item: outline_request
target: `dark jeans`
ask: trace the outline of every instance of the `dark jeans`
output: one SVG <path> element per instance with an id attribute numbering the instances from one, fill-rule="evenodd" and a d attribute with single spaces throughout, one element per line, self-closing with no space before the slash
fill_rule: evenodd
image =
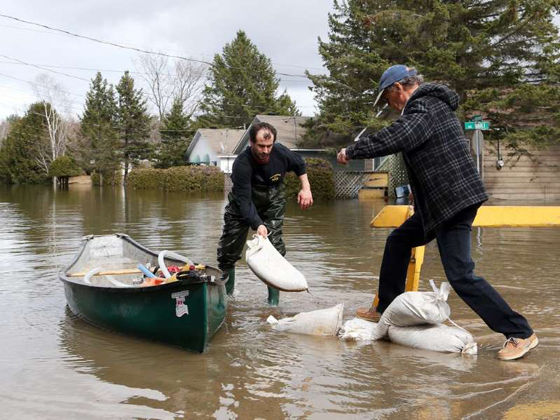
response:
<path id="1" fill-rule="evenodd" d="M 412 248 L 424 245 L 436 237 L 442 263 L 448 280 L 455 291 L 467 304 L 493 331 L 501 333 L 507 337 L 528 338 L 533 332 L 525 318 L 513 310 L 494 288 L 483 278 L 473 274 L 475 265 L 471 258 L 471 235 L 472 225 L 479 206 L 475 205 L 463 210 L 446 223 L 430 238 L 425 238 L 420 214 L 416 213 L 390 234 L 387 240 L 380 272 L 378 311 L 382 313 L 396 297 L 405 291 L 406 276 Z"/>

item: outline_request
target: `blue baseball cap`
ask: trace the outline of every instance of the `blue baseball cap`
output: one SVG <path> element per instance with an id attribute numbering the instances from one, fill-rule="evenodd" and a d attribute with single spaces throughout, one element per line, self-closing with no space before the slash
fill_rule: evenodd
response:
<path id="1" fill-rule="evenodd" d="M 388 68 L 382 75 L 379 82 L 379 87 L 380 91 L 375 101 L 373 106 L 375 107 L 381 98 L 385 90 L 386 89 L 391 86 L 395 83 L 400 81 L 407 77 L 415 76 L 418 72 L 414 69 L 410 69 L 404 65 L 395 65 Z"/>

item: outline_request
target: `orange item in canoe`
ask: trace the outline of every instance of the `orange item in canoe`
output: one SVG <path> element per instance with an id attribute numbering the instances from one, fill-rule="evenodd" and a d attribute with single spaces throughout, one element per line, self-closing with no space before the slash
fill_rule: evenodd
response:
<path id="1" fill-rule="evenodd" d="M 162 284 L 166 282 L 166 280 L 162 278 L 148 278 L 144 280 L 145 281 L 138 286 L 142 287 L 146 287 L 155 286 Z"/>

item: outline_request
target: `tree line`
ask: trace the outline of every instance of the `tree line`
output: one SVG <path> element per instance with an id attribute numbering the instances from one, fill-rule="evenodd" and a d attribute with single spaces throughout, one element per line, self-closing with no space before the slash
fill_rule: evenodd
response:
<path id="1" fill-rule="evenodd" d="M 112 183 L 120 177 L 115 175 L 123 171 L 125 184 L 131 169 L 146 159 L 156 168 L 167 168 L 186 165 L 185 153 L 197 128 L 247 127 L 256 114 L 279 115 L 299 115 L 296 105 L 286 93 L 279 93 L 279 81 L 269 58 L 260 52 L 243 31 L 239 31 L 233 41 L 225 45 L 221 54 L 216 54 L 212 66 L 206 68 L 188 63 L 176 63 L 172 67 L 165 57 L 145 55 L 140 57 L 141 76 L 148 87 L 148 93 L 140 89 L 131 73 L 126 71 L 116 86 L 111 85 L 99 71 L 91 81 L 79 120 L 66 116 L 57 107 L 64 108 L 64 90 L 52 80 L 44 76 L 35 84 L 42 87 L 43 92 L 36 92 L 40 100 L 29 107 L 23 116 L 9 116 L 0 128 L 2 138 L 0 146 L 0 181 L 13 184 L 43 183 L 64 168 L 63 174 L 81 171 L 93 175 L 102 183 Z M 158 113 L 152 116 L 148 111 L 149 100 Z M 207 83 L 203 87 L 201 81 L 206 71 Z M 63 156 L 65 164 L 58 162 Z M 71 165 L 76 171 L 69 170 Z"/>
<path id="2" fill-rule="evenodd" d="M 370 0 L 335 0 L 333 13 L 328 16 L 329 31 L 327 39 L 319 39 L 319 52 L 328 71 L 326 75 L 309 75 L 319 106 L 318 116 L 310 124 L 307 141 L 316 145 L 345 144 L 364 127 L 382 128 L 386 123 L 371 106 L 375 99 L 378 80 L 385 69 L 392 64 L 404 64 L 416 68 L 429 81 L 446 84 L 458 92 L 461 99 L 460 118 L 466 120 L 477 114 L 491 122 L 491 129 L 486 138 L 508 142 L 510 146 L 519 147 L 527 143 L 539 146 L 560 143 L 560 40 L 554 19 L 560 11 L 560 0 Z"/>
<path id="3" fill-rule="evenodd" d="M 460 118 L 465 120 L 479 114 L 492 123 L 487 138 L 504 141 L 517 148 L 527 143 L 542 146 L 560 142 L 560 39 L 554 19 L 560 11 L 560 0 L 335 0 L 333 12 L 328 15 L 329 32 L 326 39 L 318 38 L 318 49 L 327 72 L 321 75 L 306 73 L 318 104 L 318 114 L 308 121 L 303 147 L 337 147 L 346 145 L 363 128 L 379 129 L 388 123 L 385 116 L 372 108 L 379 78 L 388 66 L 398 63 L 416 67 L 426 80 L 447 84 L 461 96 Z M 68 155 L 87 173 L 110 174 L 123 167 L 125 175 L 144 158 L 158 168 L 185 165 L 185 152 L 197 128 L 245 128 L 257 114 L 299 115 L 296 105 L 286 92 L 279 92 L 279 81 L 269 58 L 260 52 L 243 31 L 239 31 L 207 68 L 177 64 L 173 68 L 164 58 L 146 55 L 140 61 L 148 92 L 138 89 L 131 74 L 125 73 L 116 87 L 111 86 L 99 72 L 93 79 L 79 120 L 72 123 L 64 118 L 49 96 L 30 106 L 24 116 L 10 116 L 0 127 L 0 180 L 12 183 L 43 182 L 48 175 L 50 164 L 60 156 Z M 147 100 L 155 106 L 158 115 L 148 115 Z"/>

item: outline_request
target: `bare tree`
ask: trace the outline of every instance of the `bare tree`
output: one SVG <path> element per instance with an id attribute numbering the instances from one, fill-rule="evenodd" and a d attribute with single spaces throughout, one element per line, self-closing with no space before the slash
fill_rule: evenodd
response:
<path id="1" fill-rule="evenodd" d="M 176 77 L 174 82 L 173 99 L 178 98 L 182 103 L 186 114 L 190 117 L 197 111 L 201 100 L 201 93 L 204 86 L 205 73 L 207 67 L 203 64 L 196 64 L 191 62 L 181 61 L 177 61 L 175 64 L 175 73 Z"/>
<path id="2" fill-rule="evenodd" d="M 168 106 L 173 88 L 167 75 L 168 71 L 168 57 L 145 54 L 138 57 L 138 62 L 142 71 L 140 74 L 148 86 L 149 91 L 148 100 L 154 104 L 158 112 L 160 121 L 162 120 Z"/>
<path id="3" fill-rule="evenodd" d="M 43 105 L 43 114 L 46 123 L 49 140 L 45 145 L 38 145 L 39 155 L 37 159 L 38 163 L 48 172 L 50 165 L 56 158 L 65 155 L 68 136 L 67 125 L 62 116 L 61 111 L 69 115 L 70 106 L 70 102 L 67 94 L 62 87 L 50 76 L 46 74 L 40 74 L 36 79 L 34 85 L 35 93 Z"/>
<path id="4" fill-rule="evenodd" d="M 168 111 L 171 103 L 177 98 L 183 103 L 184 108 L 188 115 L 192 115 L 197 110 L 203 85 L 206 68 L 205 64 L 196 64 L 192 62 L 184 61 L 177 61 L 171 67 L 168 57 L 150 54 L 145 54 L 140 56 L 137 62 L 141 76 L 147 84 L 149 93 L 148 99 L 157 109 L 160 121 L 162 121 L 165 115 Z"/>
<path id="5" fill-rule="evenodd" d="M 56 80 L 48 74 L 42 73 L 37 76 L 33 85 L 35 95 L 42 101 L 50 103 L 62 115 L 67 116 L 71 114 L 71 101 L 69 98 L 68 93 L 64 90 L 63 86 L 56 82 Z"/>

